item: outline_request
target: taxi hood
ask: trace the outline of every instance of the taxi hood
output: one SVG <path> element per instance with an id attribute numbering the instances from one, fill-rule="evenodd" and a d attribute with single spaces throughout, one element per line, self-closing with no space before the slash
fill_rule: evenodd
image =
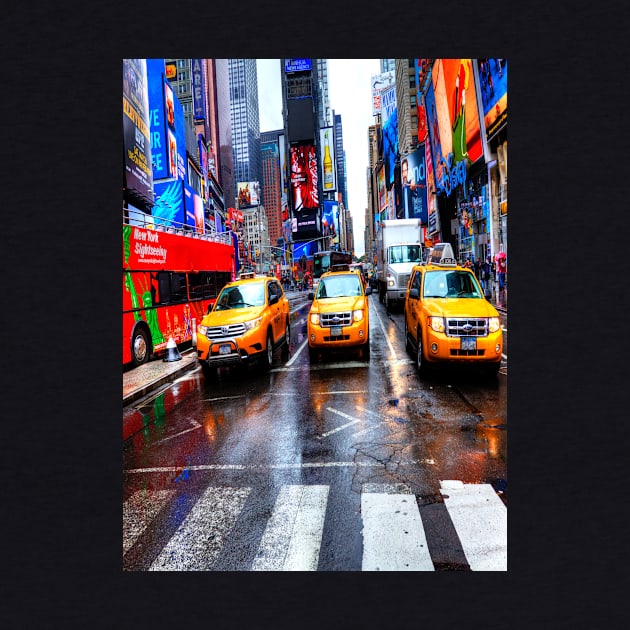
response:
<path id="1" fill-rule="evenodd" d="M 217 311 L 212 311 L 204 316 L 201 322 L 204 326 L 219 326 L 240 323 L 254 319 L 262 315 L 264 311 L 265 305 L 253 307 L 235 308 Z"/>
<path id="2" fill-rule="evenodd" d="M 499 314 L 492 304 L 485 299 L 467 298 L 424 298 L 424 304 L 429 315 L 435 316 L 472 318 L 479 317 L 497 317 Z"/>
<path id="3" fill-rule="evenodd" d="M 364 296 L 348 296 L 344 297 L 339 297 L 318 299 L 313 302 L 311 309 L 314 312 L 324 313 L 331 312 L 358 310 L 367 308 L 366 297 Z"/>

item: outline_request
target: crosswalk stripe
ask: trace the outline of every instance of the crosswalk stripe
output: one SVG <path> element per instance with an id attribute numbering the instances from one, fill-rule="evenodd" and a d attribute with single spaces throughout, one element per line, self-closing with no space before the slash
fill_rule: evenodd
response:
<path id="1" fill-rule="evenodd" d="M 265 571 L 281 570 L 286 571 L 313 571 L 317 569 L 329 488 L 327 485 L 291 485 L 282 487 L 277 498 L 273 512 L 263 535 L 257 555 L 252 564 L 252 570 Z"/>
<path id="2" fill-rule="evenodd" d="M 362 571 L 433 571 L 434 567 L 429 551 L 420 513 L 416 502 L 415 495 L 397 492 L 395 488 L 392 492 L 361 492 L 361 512 L 363 520 L 363 550 Z"/>
<path id="3" fill-rule="evenodd" d="M 441 490 L 447 510 L 456 530 L 469 565 L 472 571 L 507 571 L 507 509 L 490 484 L 464 484 L 460 481 L 441 481 Z"/>
<path id="4" fill-rule="evenodd" d="M 175 494 L 175 490 L 161 490 L 157 491 L 145 490 L 138 490 L 132 494 L 130 498 L 123 503 L 123 556 L 128 551 L 142 534 L 148 525 L 155 517 L 159 512 L 167 501 Z"/>
<path id="5" fill-rule="evenodd" d="M 236 488 L 228 487 L 208 487 L 181 524 L 175 533 L 149 568 L 150 571 L 167 570 L 177 571 L 186 570 L 205 570 L 210 569 L 214 560 L 221 550 L 223 543 L 236 521 L 251 490 L 249 487 Z"/>

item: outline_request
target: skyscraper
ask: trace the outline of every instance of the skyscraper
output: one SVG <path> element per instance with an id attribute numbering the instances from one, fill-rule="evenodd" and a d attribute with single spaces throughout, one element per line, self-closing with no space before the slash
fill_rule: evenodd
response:
<path id="1" fill-rule="evenodd" d="M 256 181 L 260 182 L 262 191 L 262 176 L 259 113 L 258 102 L 257 69 L 255 59 L 228 59 L 230 90 L 230 110 L 232 133 L 232 147 L 235 183 Z M 231 198 L 235 198 L 237 190 L 233 190 Z M 230 199 L 226 190 L 226 199 Z"/>

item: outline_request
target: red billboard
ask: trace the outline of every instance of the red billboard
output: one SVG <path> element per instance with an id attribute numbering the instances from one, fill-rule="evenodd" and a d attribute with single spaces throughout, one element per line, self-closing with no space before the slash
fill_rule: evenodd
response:
<path id="1" fill-rule="evenodd" d="M 299 213 L 306 209 L 312 210 L 318 208 L 319 204 L 318 195 L 318 164 L 316 150 L 314 144 L 301 144 L 290 147 L 290 157 L 291 169 L 290 173 L 291 195 L 293 211 Z"/>

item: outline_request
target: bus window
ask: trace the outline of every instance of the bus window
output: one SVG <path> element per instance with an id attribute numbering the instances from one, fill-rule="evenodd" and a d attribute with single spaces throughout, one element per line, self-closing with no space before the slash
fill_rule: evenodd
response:
<path id="1" fill-rule="evenodd" d="M 171 272 L 171 291 L 170 302 L 174 303 L 187 301 L 186 286 L 186 273 Z"/>

